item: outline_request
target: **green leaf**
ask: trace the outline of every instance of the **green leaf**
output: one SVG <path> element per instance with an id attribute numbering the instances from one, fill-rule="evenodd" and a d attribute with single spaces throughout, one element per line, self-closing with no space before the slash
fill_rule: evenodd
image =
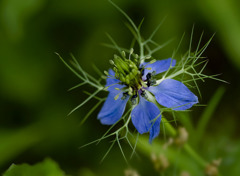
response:
<path id="1" fill-rule="evenodd" d="M 9 168 L 3 175 L 4 176 L 63 176 L 65 175 L 63 171 L 61 170 L 56 162 L 48 158 L 43 161 L 43 162 L 35 164 L 36 165 L 22 164 L 18 165 L 12 164 Z"/>

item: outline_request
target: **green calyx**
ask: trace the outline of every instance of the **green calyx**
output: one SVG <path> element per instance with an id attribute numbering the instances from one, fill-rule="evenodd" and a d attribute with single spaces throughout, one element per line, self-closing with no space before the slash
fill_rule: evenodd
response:
<path id="1" fill-rule="evenodd" d="M 140 71 L 139 71 L 136 63 L 129 59 L 118 57 L 120 56 L 114 55 L 113 64 L 115 66 L 113 69 L 115 72 L 115 77 L 121 81 L 122 83 L 134 88 L 138 89 L 141 83 L 141 75 Z"/>

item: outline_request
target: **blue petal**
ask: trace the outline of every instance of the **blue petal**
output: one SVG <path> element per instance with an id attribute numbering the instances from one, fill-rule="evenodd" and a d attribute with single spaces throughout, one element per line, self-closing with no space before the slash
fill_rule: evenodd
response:
<path id="1" fill-rule="evenodd" d="M 143 63 L 143 66 L 147 65 L 146 68 L 149 68 L 147 67 L 151 68 L 151 70 L 145 69 L 144 71 L 143 80 L 146 80 L 146 76 L 150 71 L 150 73 L 154 71 L 156 71 L 156 75 L 157 74 L 164 72 L 168 70 L 171 65 L 172 67 L 176 65 L 176 60 L 174 59 L 168 58 L 170 59 L 160 60 L 159 60 L 155 62 L 152 64 L 148 64 L 148 62 Z"/>
<path id="2" fill-rule="evenodd" d="M 122 95 L 122 93 L 120 93 L 118 99 L 116 100 L 113 98 L 121 91 L 115 90 L 112 91 L 111 90 L 101 110 L 98 115 L 98 119 L 100 120 L 102 124 L 109 125 L 115 124 L 122 116 L 122 115 L 124 112 L 127 102 L 129 98 L 128 96 L 125 100 L 123 100 L 121 99 Z"/>
<path id="3" fill-rule="evenodd" d="M 120 89 L 125 86 L 118 84 L 116 83 L 120 83 L 120 80 L 114 78 L 115 74 L 115 72 L 111 69 L 110 68 L 108 72 L 109 74 L 109 75 L 107 79 L 106 78 L 106 83 L 105 87 L 107 87 L 109 88 L 106 90 L 111 91 L 116 89 L 114 88 L 118 88 Z M 108 87 L 109 85 L 111 87 Z"/>
<path id="4" fill-rule="evenodd" d="M 175 110 L 185 110 L 191 108 L 194 104 L 198 103 L 198 97 L 193 94 L 184 84 L 178 81 L 171 79 L 167 79 L 163 81 L 157 86 L 152 86 L 151 88 L 150 86 L 148 90 L 154 94 L 156 99 L 158 103 L 164 106 L 169 108 L 173 108 Z"/>
<path id="5" fill-rule="evenodd" d="M 155 104 L 144 99 L 143 97 L 139 96 L 140 98 L 139 104 L 133 109 L 131 114 L 132 122 L 135 127 L 140 134 L 150 132 L 150 134 L 149 141 L 151 142 L 154 138 L 158 136 L 160 131 L 160 124 L 161 118 L 160 111 Z"/>

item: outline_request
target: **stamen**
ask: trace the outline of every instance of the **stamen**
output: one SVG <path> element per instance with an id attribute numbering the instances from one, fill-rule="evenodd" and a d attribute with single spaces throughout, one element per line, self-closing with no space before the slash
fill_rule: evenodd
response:
<path id="1" fill-rule="evenodd" d="M 126 92 L 124 92 L 122 97 L 121 100 L 124 100 L 130 95 Z"/>
<path id="2" fill-rule="evenodd" d="M 150 87 L 151 83 L 150 84 L 150 80 L 147 81 L 147 86 Z"/>
<path id="3" fill-rule="evenodd" d="M 149 56 L 146 56 L 145 59 L 150 59 L 151 58 L 150 54 Z"/>
<path id="4" fill-rule="evenodd" d="M 125 51 L 122 51 L 122 55 L 125 59 L 126 55 Z"/>
<path id="5" fill-rule="evenodd" d="M 117 94 L 114 98 L 116 101 L 119 97 L 119 94 Z"/>
<path id="6" fill-rule="evenodd" d="M 105 70 L 104 69 L 104 75 L 105 73 L 108 77 L 109 73 Z"/>
<path id="7" fill-rule="evenodd" d="M 140 57 L 138 56 L 140 55 L 136 54 L 133 56 L 137 59 Z"/>
<path id="8" fill-rule="evenodd" d="M 133 54 L 134 50 L 133 48 L 130 49 L 129 60 L 131 59 L 131 55 Z"/>
<path id="9" fill-rule="evenodd" d="M 142 90 L 141 96 L 145 98 L 146 100 L 148 98 L 145 90 Z"/>
<path id="10" fill-rule="evenodd" d="M 148 80 L 147 85 L 148 87 L 152 86 L 156 84 L 156 80 L 154 79 L 152 80 Z"/>
<path id="11" fill-rule="evenodd" d="M 156 71 L 153 71 L 152 74 L 152 76 L 155 76 L 156 75 Z"/>
<path id="12" fill-rule="evenodd" d="M 146 75 L 147 80 L 150 80 L 152 75 L 153 74 L 149 73 Z"/>
<path id="13" fill-rule="evenodd" d="M 107 79 L 107 77 L 103 75 L 100 77 L 103 79 Z"/>
<path id="14" fill-rule="evenodd" d="M 137 94 L 136 94 L 132 96 L 131 101 L 133 105 L 137 104 Z"/>
<path id="15" fill-rule="evenodd" d="M 139 70 L 141 72 L 141 76 L 145 75 L 144 74 L 144 68 L 140 67 Z"/>
<path id="16" fill-rule="evenodd" d="M 111 65 L 115 65 L 113 60 L 109 60 L 109 62 Z"/>
<path id="17" fill-rule="evenodd" d="M 150 61 L 150 64 L 152 64 L 156 62 L 156 59 L 154 59 Z"/>
<path id="18" fill-rule="evenodd" d="M 133 94 L 133 90 L 132 87 L 129 87 L 128 94 L 131 95 Z"/>
<path id="19" fill-rule="evenodd" d="M 150 80 L 150 86 L 152 86 L 156 84 L 156 80 L 154 79 L 152 80 Z"/>
<path id="20" fill-rule="evenodd" d="M 134 49 L 132 47 L 130 50 L 130 55 L 132 55 L 134 51 Z"/>

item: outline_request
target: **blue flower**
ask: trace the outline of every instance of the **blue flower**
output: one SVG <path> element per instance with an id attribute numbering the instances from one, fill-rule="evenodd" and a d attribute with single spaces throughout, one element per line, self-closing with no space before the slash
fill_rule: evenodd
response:
<path id="1" fill-rule="evenodd" d="M 166 71 L 170 68 L 175 66 L 176 61 L 172 59 L 166 59 L 150 63 L 144 63 L 140 65 L 138 69 L 138 73 L 140 73 L 140 81 L 134 81 L 139 84 L 134 86 L 136 84 L 131 84 L 131 80 L 133 80 L 133 77 L 128 81 L 121 77 L 117 72 L 110 69 L 109 72 L 109 76 L 107 79 L 106 87 L 108 87 L 109 94 L 101 110 L 98 115 L 98 119 L 100 120 L 102 124 L 110 125 L 114 124 L 120 120 L 125 110 L 127 103 L 130 98 L 134 105 L 135 101 L 138 96 L 138 103 L 134 107 L 131 113 L 131 119 L 133 124 L 137 130 L 141 134 L 149 132 L 150 135 L 149 140 L 150 142 L 159 135 L 160 130 L 161 114 L 160 110 L 154 103 L 149 101 L 146 95 L 146 91 L 148 91 L 154 95 L 158 103 L 163 106 L 175 110 L 185 110 L 191 108 L 194 104 L 198 103 L 198 98 L 182 83 L 176 80 L 172 79 L 165 79 L 157 85 L 154 77 L 158 74 Z M 129 90 L 128 87 L 134 87 L 130 90 L 134 89 L 133 94 L 129 94 Z M 135 79 L 138 78 L 136 73 Z M 131 78 L 131 72 L 129 77 Z"/>

